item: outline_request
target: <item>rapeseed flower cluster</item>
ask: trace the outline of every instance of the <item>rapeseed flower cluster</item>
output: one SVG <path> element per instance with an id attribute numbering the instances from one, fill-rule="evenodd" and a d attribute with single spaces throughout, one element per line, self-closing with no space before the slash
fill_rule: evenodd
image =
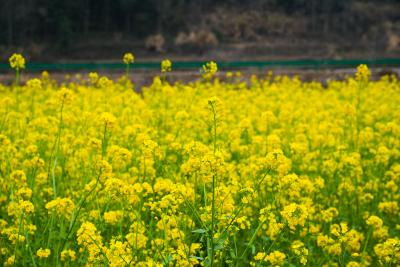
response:
<path id="1" fill-rule="evenodd" d="M 9 63 L 11 68 L 13 69 L 20 70 L 25 68 L 25 59 L 22 55 L 14 53 L 9 59 Z"/>
<path id="2" fill-rule="evenodd" d="M 166 59 L 164 59 L 161 63 L 161 71 L 162 73 L 169 72 L 172 70 L 172 62 L 170 60 Z"/>
<path id="3" fill-rule="evenodd" d="M 128 65 L 133 63 L 134 61 L 134 55 L 131 53 L 125 53 L 123 57 L 123 60 L 124 64 Z"/>
<path id="4" fill-rule="evenodd" d="M 197 81 L 173 83 L 155 76 L 154 82 L 137 92 L 127 78 L 115 81 L 95 73 L 75 80 L 55 81 L 48 72 L 21 85 L 0 85 L 0 263 L 5 266 L 348 266 L 400 266 L 400 190 L 400 82 L 394 77 L 386 77 L 373 81 L 367 66 L 360 66 L 355 76 L 342 81 L 330 80 L 326 86 L 316 82 L 304 82 L 296 77 L 266 75 L 245 80 L 238 74 L 216 75 L 217 63 L 208 63 L 202 71 L 203 77 Z M 164 71 L 170 71 L 171 64 L 164 63 Z M 15 66 L 22 68 L 23 64 L 14 58 Z M 127 56 L 126 65 L 134 61 Z"/>

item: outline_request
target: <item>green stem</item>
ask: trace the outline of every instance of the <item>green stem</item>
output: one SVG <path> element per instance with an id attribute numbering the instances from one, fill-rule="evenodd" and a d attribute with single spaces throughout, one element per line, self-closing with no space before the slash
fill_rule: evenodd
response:
<path id="1" fill-rule="evenodd" d="M 126 77 L 128 80 L 129 74 L 130 64 L 126 64 Z"/>
<path id="2" fill-rule="evenodd" d="M 104 128 L 103 136 L 102 145 L 102 158 L 103 160 L 106 155 L 107 147 L 107 123 L 105 123 Z"/>
<path id="3" fill-rule="evenodd" d="M 258 227 L 257 227 L 252 236 L 250 240 L 242 254 L 239 259 L 243 259 L 247 251 L 254 241 L 258 232 L 261 227 L 263 223 L 259 223 Z"/>
<path id="4" fill-rule="evenodd" d="M 210 261 L 211 267 L 213 267 L 214 263 L 214 236 L 215 216 L 215 195 L 216 179 L 216 175 L 214 172 L 212 179 L 212 208 L 211 229 L 211 263 Z M 213 103 L 211 104 L 213 115 L 214 133 L 213 144 L 214 160 L 215 158 L 216 152 L 217 132 L 216 111 Z"/>
<path id="5" fill-rule="evenodd" d="M 13 252 L 14 258 L 14 264 L 16 261 L 16 253 L 18 249 L 19 243 L 19 237 L 21 232 L 22 224 L 22 215 L 21 213 L 19 217 L 19 221 L 18 226 L 19 224 L 17 238 L 16 243 L 14 249 L 14 254 Z"/>
<path id="6" fill-rule="evenodd" d="M 16 72 L 15 83 L 17 87 L 20 83 L 20 71 L 18 67 L 16 70 Z"/>
<path id="7" fill-rule="evenodd" d="M 367 247 L 369 241 L 371 236 L 372 231 L 371 227 L 368 231 L 366 241 L 364 245 L 363 252 L 361 253 L 365 254 Z"/>
<path id="8" fill-rule="evenodd" d="M 26 234 L 27 246 L 29 250 L 30 255 L 32 263 L 34 267 L 37 267 L 37 265 L 33 254 L 31 245 L 29 240 L 29 236 L 27 232 Z"/>
<path id="9" fill-rule="evenodd" d="M 97 187 L 99 183 L 100 178 L 102 173 L 102 170 L 100 170 L 99 174 L 96 180 L 96 183 L 92 189 L 83 197 L 79 203 L 78 207 L 76 210 L 76 212 L 74 211 L 71 217 L 70 225 L 69 226 L 68 231 L 64 240 L 61 246 L 60 251 L 64 251 L 63 250 L 75 225 L 80 212 L 83 206 L 86 202 L 87 198 L 94 192 Z"/>
<path id="10" fill-rule="evenodd" d="M 52 180 L 53 184 L 54 198 L 58 197 L 57 196 L 57 192 L 55 174 L 55 169 L 57 165 L 57 162 L 59 151 L 61 136 L 62 129 L 63 123 L 63 115 L 64 101 L 62 101 L 60 112 L 59 126 L 58 131 L 56 142 L 54 160 L 52 172 Z"/>
<path id="11" fill-rule="evenodd" d="M 211 267 L 213 266 L 214 260 L 214 232 L 215 214 L 215 175 L 213 175 L 212 188 L 212 214 L 211 231 Z"/>
<path id="12" fill-rule="evenodd" d="M 19 92 L 20 76 L 20 72 L 18 68 L 16 70 L 15 80 L 15 84 L 16 100 L 16 108 L 18 112 L 19 110 Z"/>

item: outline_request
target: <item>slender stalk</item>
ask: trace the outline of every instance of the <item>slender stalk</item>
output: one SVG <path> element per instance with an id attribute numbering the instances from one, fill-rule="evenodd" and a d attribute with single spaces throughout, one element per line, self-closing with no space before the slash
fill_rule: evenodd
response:
<path id="1" fill-rule="evenodd" d="M 257 235 L 259 230 L 263 224 L 264 223 L 259 223 L 258 227 L 257 227 L 252 236 L 250 240 L 245 249 L 240 257 L 241 261 L 243 259 L 246 253 L 249 248 L 253 243 Z"/>
<path id="2" fill-rule="evenodd" d="M 29 239 L 29 235 L 27 232 L 26 234 L 25 237 L 26 235 L 27 246 L 29 250 L 30 257 L 32 262 L 32 265 L 35 267 L 37 267 L 37 265 L 33 254 L 31 245 Z"/>
<path id="3" fill-rule="evenodd" d="M 19 68 L 16 68 L 16 73 L 15 82 L 16 86 L 19 86 L 20 82 L 20 72 Z"/>
<path id="4" fill-rule="evenodd" d="M 214 260 L 214 233 L 215 215 L 215 180 L 215 175 L 213 175 L 212 188 L 212 214 L 211 231 L 211 267 L 213 266 Z"/>
<path id="5" fill-rule="evenodd" d="M 83 197 L 79 203 L 76 213 L 74 212 L 71 218 L 71 220 L 66 237 L 63 242 L 60 251 L 62 251 L 65 246 L 66 242 L 67 242 L 72 231 L 75 225 L 80 212 L 88 197 L 94 192 L 98 185 L 102 173 L 102 169 L 100 169 L 100 171 L 97 177 L 96 182 L 93 188 Z M 106 138 L 107 134 L 107 123 L 105 123 L 103 136 L 102 147 L 102 159 L 104 158 L 107 147 L 107 142 Z"/>
<path id="6" fill-rule="evenodd" d="M 126 75 L 127 80 L 129 77 L 130 64 L 126 64 L 126 70 L 125 68 Z"/>
<path id="7" fill-rule="evenodd" d="M 104 128 L 103 134 L 102 147 L 102 158 L 103 160 L 106 154 L 107 146 L 107 123 L 105 123 Z"/>
<path id="8" fill-rule="evenodd" d="M 63 251 L 64 248 L 75 225 L 80 212 L 82 208 L 86 202 L 87 198 L 94 192 L 98 185 L 102 172 L 102 170 L 100 170 L 99 174 L 96 180 L 96 183 L 90 191 L 83 197 L 79 203 L 77 210 L 73 212 L 67 234 L 61 246 L 60 251 Z"/>
<path id="9" fill-rule="evenodd" d="M 363 253 L 364 255 L 367 249 L 368 244 L 372 233 L 372 229 L 370 228 L 368 231 L 366 240 L 364 246 L 362 254 Z"/>
<path id="10" fill-rule="evenodd" d="M 18 231 L 17 238 L 14 248 L 13 257 L 14 255 L 14 261 L 16 261 L 16 255 L 18 254 L 16 254 L 19 244 L 19 237 L 21 232 L 22 226 L 22 213 L 19 217 L 18 227 Z"/>
<path id="11" fill-rule="evenodd" d="M 215 212 L 215 197 L 216 177 L 216 173 L 214 173 L 212 179 L 212 208 L 211 229 L 211 257 L 210 266 L 213 267 L 214 263 L 214 242 Z M 214 130 L 213 147 L 214 157 L 215 159 L 216 152 L 217 132 L 216 111 L 214 105 L 214 103 L 210 103 L 211 106 L 213 114 L 213 126 Z"/>
<path id="12" fill-rule="evenodd" d="M 20 91 L 19 93 L 20 77 L 20 72 L 19 68 L 16 68 L 15 83 L 16 102 L 16 110 L 19 111 L 19 95 Z"/>
<path id="13" fill-rule="evenodd" d="M 55 199 L 57 196 L 57 191 L 55 175 L 55 169 L 57 165 L 57 161 L 59 150 L 61 136 L 63 121 L 63 114 L 64 102 L 63 100 L 61 106 L 60 111 L 60 115 L 58 131 L 56 140 L 55 147 L 56 150 L 54 154 L 54 161 L 52 171 L 52 181 L 53 185 L 54 197 Z"/>

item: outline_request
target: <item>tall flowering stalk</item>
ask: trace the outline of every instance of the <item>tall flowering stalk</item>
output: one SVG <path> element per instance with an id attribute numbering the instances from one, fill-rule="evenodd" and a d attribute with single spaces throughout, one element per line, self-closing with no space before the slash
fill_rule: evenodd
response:
<path id="1" fill-rule="evenodd" d="M 19 111 L 19 91 L 18 86 L 19 88 L 21 74 L 21 70 L 25 68 L 25 58 L 20 54 L 14 53 L 9 59 L 9 63 L 11 68 L 15 70 L 15 83 L 16 99 L 16 103 L 17 111 Z"/>
<path id="2" fill-rule="evenodd" d="M 202 76 L 205 81 L 209 81 L 214 77 L 218 70 L 218 66 L 216 62 L 212 61 L 208 62 L 202 66 L 202 71 L 201 69 Z"/>
<path id="3" fill-rule="evenodd" d="M 161 62 L 161 66 L 162 80 L 165 81 L 166 81 L 166 74 L 172 70 L 172 62 L 170 60 L 166 59 L 165 59 Z"/>
<path id="4" fill-rule="evenodd" d="M 210 252 L 210 267 L 214 266 L 215 249 L 214 238 L 215 233 L 216 215 L 216 197 L 215 192 L 216 194 L 217 175 L 216 170 L 212 176 L 212 195 L 211 220 L 210 243 L 211 247 Z M 208 100 L 208 105 L 211 111 L 212 115 L 212 120 L 211 118 L 212 123 L 213 135 L 213 154 L 214 158 L 216 157 L 217 147 L 217 132 L 218 120 L 221 114 L 218 114 L 217 110 L 221 108 L 216 105 L 220 105 L 220 101 L 217 97 L 213 97 Z"/>
<path id="5" fill-rule="evenodd" d="M 135 59 L 133 54 L 131 53 L 125 53 L 123 57 L 123 62 L 125 65 L 126 77 L 130 76 L 129 75 L 130 68 L 131 64 L 135 63 L 134 62 L 134 58 Z"/>
<path id="6" fill-rule="evenodd" d="M 11 68 L 15 70 L 15 84 L 18 86 L 20 82 L 21 70 L 24 69 L 25 69 L 25 58 L 20 54 L 14 53 L 9 59 L 9 63 Z"/>

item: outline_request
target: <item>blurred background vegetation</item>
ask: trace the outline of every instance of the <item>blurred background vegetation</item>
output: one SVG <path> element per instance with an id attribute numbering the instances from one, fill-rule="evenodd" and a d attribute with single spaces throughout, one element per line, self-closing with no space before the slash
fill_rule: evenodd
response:
<path id="1" fill-rule="evenodd" d="M 18 51 L 24 53 L 31 60 L 51 61 L 68 59 L 73 60 L 112 60 L 120 57 L 123 52 L 132 51 L 143 58 L 158 58 L 162 55 L 180 59 L 192 59 L 213 58 L 230 60 L 253 59 L 326 58 L 355 58 L 400 57 L 400 0 L 394 0 L 266 0 L 81 0 L 77 1 L 61 0 L 0 0 L 0 49 L 2 60 L 6 59 L 11 52 Z"/>

